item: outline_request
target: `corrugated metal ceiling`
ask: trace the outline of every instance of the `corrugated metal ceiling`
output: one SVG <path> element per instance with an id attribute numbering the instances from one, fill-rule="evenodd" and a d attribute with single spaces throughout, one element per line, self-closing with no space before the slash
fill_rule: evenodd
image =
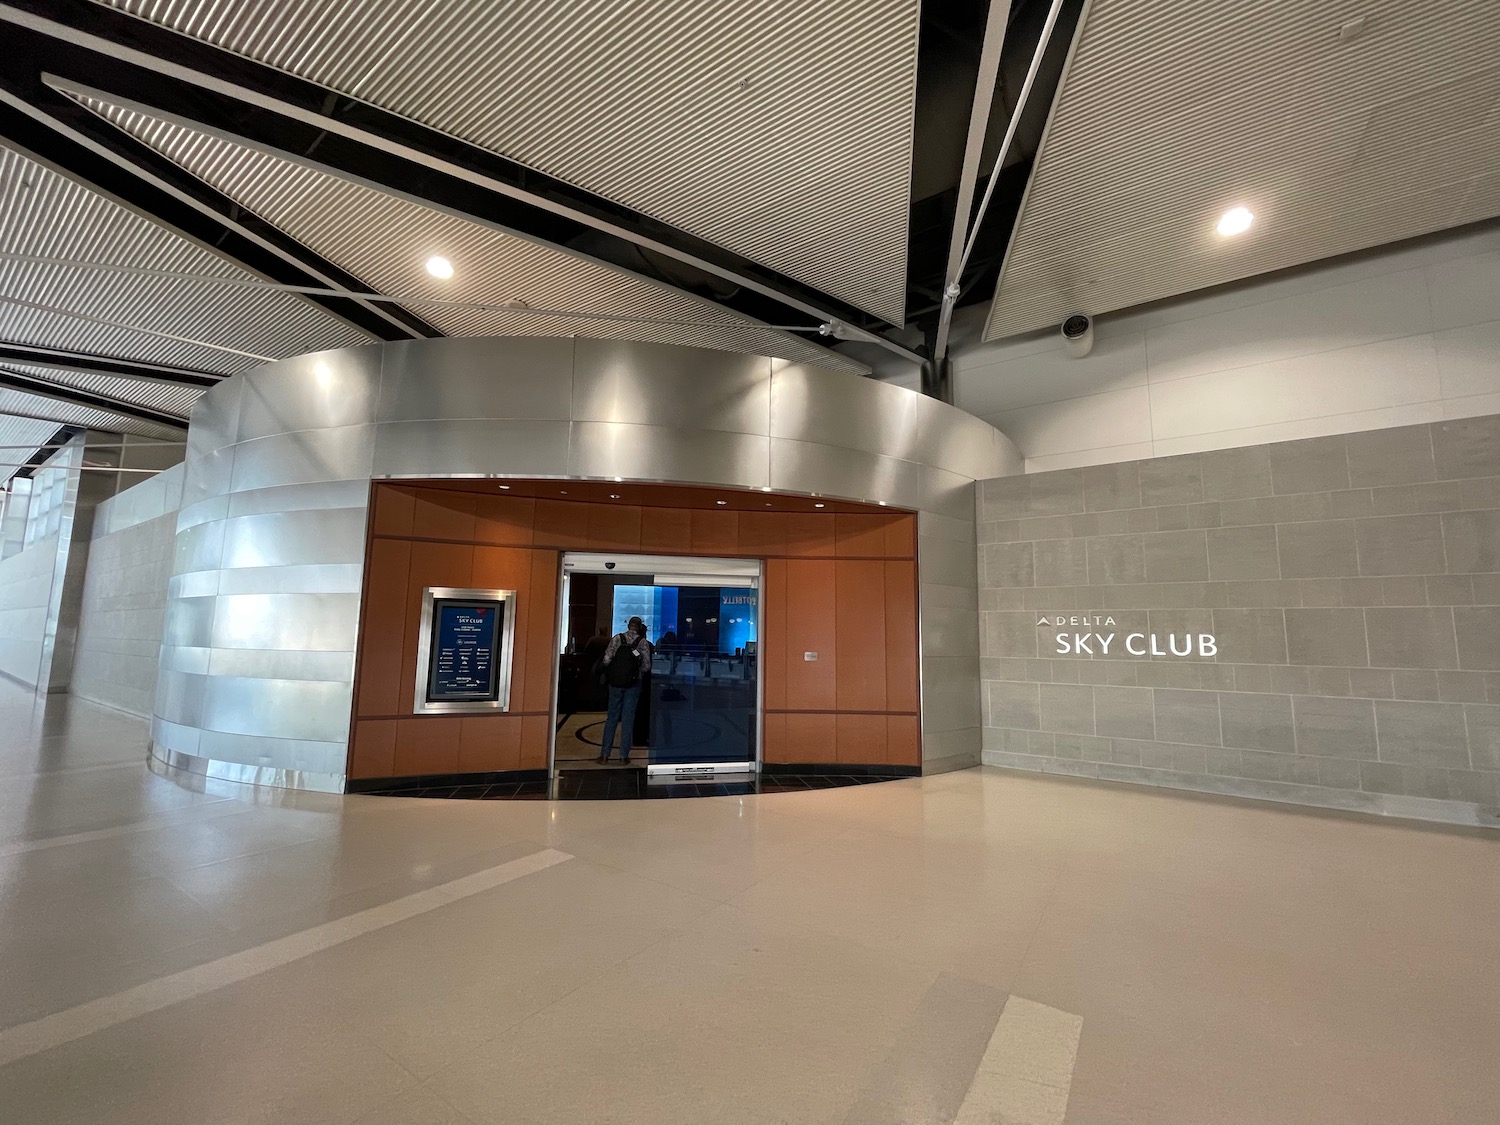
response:
<path id="1" fill-rule="evenodd" d="M 105 410 L 79 406 L 9 388 L 0 388 L 0 421 L 7 415 L 33 421 L 47 431 L 39 441 L 45 442 L 60 426 L 65 424 L 118 433 L 180 441 L 184 439 L 184 431 L 180 428 L 134 418 Z M 22 442 L 6 442 L 6 444 L 24 444 L 24 438 Z"/>
<path id="2" fill-rule="evenodd" d="M 41 421 L 31 417 L 19 417 L 26 411 L 17 411 L 13 413 L 0 413 L 0 486 L 5 485 L 18 470 L 9 466 L 26 463 L 43 443 L 47 443 L 60 426 L 57 422 Z M 8 410 L 2 403 L 7 392 L 0 388 L 0 411 Z"/>
<path id="3" fill-rule="evenodd" d="M 489 303 L 526 302 L 530 307 L 613 314 L 691 323 L 643 323 L 631 320 L 584 320 L 528 313 L 415 304 L 412 310 L 447 335 L 577 335 L 701 346 L 773 356 L 861 372 L 868 368 L 788 333 L 767 329 L 748 318 L 691 295 L 545 245 L 469 221 L 201 131 L 74 92 L 79 101 L 328 260 L 382 293 Z M 452 281 L 436 281 L 422 267 L 432 254 L 447 257 L 456 269 Z"/>
<path id="4" fill-rule="evenodd" d="M 1495 216 L 1500 207 L 1500 4 L 1492 0 L 1410 0 L 1354 7 L 1331 0 L 1247 0 L 1231 5 L 1204 0 L 1165 5 L 1145 0 L 1091 0 L 1055 103 L 1003 270 L 986 332 L 988 339 L 1054 326 L 1073 311 L 1098 314 Z M 1239 239 L 1220 239 L 1213 230 L 1221 213 L 1239 204 L 1258 215 L 1251 233 Z M 1362 15 L 1363 29 L 1341 39 L 1341 26 Z"/>
<path id="5" fill-rule="evenodd" d="M 86 372 L 68 371 L 45 366 L 5 361 L 0 369 L 16 372 L 66 388 L 72 388 L 108 397 L 121 402 L 187 418 L 193 406 L 206 388 L 160 381 L 117 377 Z"/>
<path id="6" fill-rule="evenodd" d="M 370 336 L 299 297 L 264 291 L 255 292 L 177 279 L 112 274 L 0 259 L 0 294 L 108 322 L 104 324 L 0 301 L 0 339 L 228 373 L 246 369 L 259 361 L 193 343 L 144 334 L 113 325 L 131 325 L 275 358 L 370 341 Z M 11 150 L 0 148 L 0 249 L 21 255 L 137 266 L 180 273 L 239 278 L 254 276 L 214 253 Z"/>
<path id="7" fill-rule="evenodd" d="M 342 0 L 99 0 L 107 4 L 380 106 L 604 196 L 797 278 L 895 323 L 903 321 L 919 0 L 740 0 L 519 0 L 499 5 L 490 0 Z"/>

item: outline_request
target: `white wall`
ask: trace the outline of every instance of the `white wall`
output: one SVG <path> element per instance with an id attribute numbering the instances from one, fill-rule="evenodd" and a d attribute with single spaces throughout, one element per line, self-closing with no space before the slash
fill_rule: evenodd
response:
<path id="1" fill-rule="evenodd" d="M 0 562 L 0 672 L 33 688 L 38 683 L 59 548 L 59 535 L 54 533 L 33 543 L 17 554 Z"/>
<path id="2" fill-rule="evenodd" d="M 182 493 L 183 468 L 179 465 L 100 503 L 95 511 L 70 690 L 81 697 L 146 717 L 151 715 L 155 694 L 164 615 L 175 545 L 176 519 Z"/>
<path id="3" fill-rule="evenodd" d="M 1093 354 L 1078 361 L 1062 355 L 1054 335 L 959 347 L 954 352 L 956 403 L 1002 430 L 1018 445 L 1031 472 L 1500 413 L 1500 228 L 1493 228 L 1200 297 L 1098 319 Z M 969 331 L 977 313 L 965 309 Z"/>

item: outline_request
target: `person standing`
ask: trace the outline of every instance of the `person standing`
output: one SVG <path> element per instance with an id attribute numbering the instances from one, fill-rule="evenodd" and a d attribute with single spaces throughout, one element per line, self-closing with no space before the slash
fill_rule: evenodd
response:
<path id="1" fill-rule="evenodd" d="M 611 638 L 603 658 L 604 677 L 608 687 L 608 706 L 601 745 L 600 765 L 606 763 L 612 754 L 616 725 L 623 725 L 620 738 L 622 763 L 629 765 L 636 714 L 644 675 L 651 667 L 652 645 L 646 638 L 645 625 L 639 617 L 631 617 L 627 624 L 627 630 Z"/>

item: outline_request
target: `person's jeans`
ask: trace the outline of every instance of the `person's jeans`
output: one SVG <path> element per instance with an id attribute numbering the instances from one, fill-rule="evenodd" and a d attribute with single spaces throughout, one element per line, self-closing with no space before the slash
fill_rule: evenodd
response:
<path id="1" fill-rule="evenodd" d="M 637 709 L 641 691 L 640 681 L 626 687 L 608 686 L 608 706 L 601 745 L 601 756 L 607 759 L 611 756 L 615 739 L 616 726 L 622 724 L 621 739 L 621 758 L 628 758 L 631 749 Z"/>

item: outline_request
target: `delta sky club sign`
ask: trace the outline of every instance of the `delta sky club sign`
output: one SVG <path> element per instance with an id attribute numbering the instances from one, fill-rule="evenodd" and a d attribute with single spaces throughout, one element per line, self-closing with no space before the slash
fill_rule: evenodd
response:
<path id="1" fill-rule="evenodd" d="M 1037 628 L 1066 629 L 1055 634 L 1055 655 L 1120 657 L 1213 657 L 1219 654 L 1215 635 L 1204 633 L 1185 633 L 1125 632 L 1118 626 L 1112 615 L 1039 616 Z"/>

